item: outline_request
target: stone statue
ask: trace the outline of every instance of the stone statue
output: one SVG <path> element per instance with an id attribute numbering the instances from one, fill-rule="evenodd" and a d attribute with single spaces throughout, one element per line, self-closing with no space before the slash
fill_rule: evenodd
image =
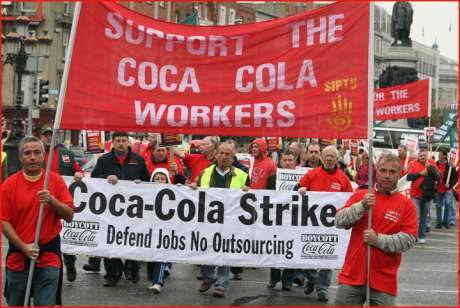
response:
<path id="1" fill-rule="evenodd" d="M 411 4 L 408 2 L 401 1 L 397 1 L 393 6 L 392 17 L 392 21 L 391 34 L 394 39 L 392 46 L 405 46 L 412 47 L 412 42 L 409 37 L 410 33 L 410 28 L 412 23 L 413 11 Z M 397 44 L 399 40 L 402 43 Z"/>

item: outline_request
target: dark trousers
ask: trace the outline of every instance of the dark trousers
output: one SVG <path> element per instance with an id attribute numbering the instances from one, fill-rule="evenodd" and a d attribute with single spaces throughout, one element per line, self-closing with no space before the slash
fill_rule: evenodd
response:
<path id="1" fill-rule="evenodd" d="M 74 267 L 75 265 L 76 260 L 76 256 L 75 255 L 63 254 L 63 261 L 67 269 L 69 267 Z"/>
<path id="2" fill-rule="evenodd" d="M 273 282 L 277 282 L 282 281 L 283 286 L 284 285 L 291 286 L 293 282 L 295 270 L 293 269 L 283 269 L 271 268 L 270 271 L 270 280 Z"/>

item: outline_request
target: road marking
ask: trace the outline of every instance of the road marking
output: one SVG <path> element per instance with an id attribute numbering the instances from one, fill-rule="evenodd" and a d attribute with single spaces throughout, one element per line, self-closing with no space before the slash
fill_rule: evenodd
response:
<path id="1" fill-rule="evenodd" d="M 456 273 L 459 271 L 457 270 L 448 270 L 430 269 L 421 269 L 405 268 L 401 268 L 398 270 L 405 271 L 410 271 L 427 272 L 431 272 L 448 273 Z"/>

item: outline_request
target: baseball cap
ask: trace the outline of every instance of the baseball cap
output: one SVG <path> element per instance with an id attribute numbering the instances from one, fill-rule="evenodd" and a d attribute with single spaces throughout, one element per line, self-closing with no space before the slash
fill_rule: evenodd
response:
<path id="1" fill-rule="evenodd" d="M 42 135 L 47 133 L 50 132 L 52 133 L 53 132 L 53 128 L 51 124 L 45 124 L 43 127 L 42 125 L 41 132 Z"/>

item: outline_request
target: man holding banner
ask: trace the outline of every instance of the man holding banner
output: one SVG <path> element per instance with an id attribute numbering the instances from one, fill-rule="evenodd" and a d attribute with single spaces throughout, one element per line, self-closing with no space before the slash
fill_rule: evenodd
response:
<path id="1" fill-rule="evenodd" d="M 100 178 L 107 178 L 109 183 L 115 185 L 119 180 L 146 181 L 150 181 L 150 175 L 146 167 L 144 159 L 139 155 L 132 152 L 129 143 L 128 134 L 125 132 L 114 132 L 112 136 L 112 151 L 103 155 L 99 158 L 95 167 L 91 174 L 91 177 Z M 123 270 L 123 264 L 121 259 L 115 258 L 110 259 L 104 258 L 104 266 L 106 270 L 105 281 L 104 287 L 114 287 L 118 282 Z M 136 283 L 139 281 L 139 264 L 135 261 L 127 260 L 125 263 L 125 273 L 126 279 Z"/>
<path id="2" fill-rule="evenodd" d="M 300 194 L 304 194 L 308 191 L 329 192 L 352 192 L 353 189 L 349 180 L 345 173 L 339 169 L 337 165 L 338 159 L 338 152 L 335 146 L 331 145 L 324 148 L 322 152 L 322 157 L 323 165 L 316 168 L 308 172 L 300 181 L 298 190 Z M 314 292 L 315 284 L 319 302 L 326 302 L 329 300 L 328 295 L 328 289 L 331 282 L 332 270 L 328 269 L 322 269 L 318 270 L 314 269 L 309 269 L 305 271 L 307 279 L 304 292 L 308 295 Z"/>
<path id="3" fill-rule="evenodd" d="M 227 143 L 221 143 L 218 148 L 216 157 L 217 165 L 213 164 L 202 172 L 196 183 L 191 183 L 189 187 L 196 189 L 197 185 L 202 188 L 206 188 L 215 187 L 219 188 L 240 189 L 246 190 L 247 186 L 245 185 L 248 175 L 242 170 L 232 166 L 235 153 L 232 146 Z M 227 266 L 217 266 L 203 265 L 201 268 L 201 274 L 203 278 L 203 281 L 199 289 L 200 294 L 209 290 L 212 285 L 214 285 L 213 297 L 225 297 L 225 290 L 228 285 L 230 268 Z M 216 273 L 216 267 L 217 269 L 217 276 Z"/>
<path id="4" fill-rule="evenodd" d="M 398 157 L 388 153 L 383 153 L 377 163 L 376 185 L 371 194 L 366 190 L 358 190 L 349 198 L 344 207 L 337 212 L 335 223 L 338 228 L 352 228 L 352 233 L 345 260 L 342 270 L 339 275 L 339 286 L 335 302 L 335 306 L 362 306 L 366 299 L 366 283 L 370 283 L 370 305 L 387 306 L 394 306 L 397 293 L 397 273 L 401 260 L 401 253 L 410 249 L 415 244 L 417 236 L 417 217 L 415 208 L 411 200 L 397 190 L 397 184 L 402 167 Z M 367 277 L 366 268 L 367 245 L 371 245 L 370 282 L 366 282 Z M 368 229 L 368 211 L 372 207 L 372 228 Z"/>
<path id="5" fill-rule="evenodd" d="M 2 191 L 2 231 L 10 243 L 6 261 L 6 278 L 4 294 L 9 306 L 23 306 L 29 270 L 33 259 L 37 262 L 32 284 L 34 301 L 34 306 L 52 306 L 61 304 L 62 268 L 60 232 L 62 228 L 61 219 L 71 223 L 73 216 L 73 202 L 72 197 L 64 181 L 60 175 L 54 172 L 50 173 L 48 187 L 44 190 L 45 173 L 42 167 L 44 162 L 44 145 L 37 137 L 27 136 L 20 141 L 19 148 L 19 159 L 22 165 L 22 170 L 11 176 L 5 181 Z M 40 203 L 44 203 L 42 227 L 38 242 L 38 247 L 34 246 L 35 231 L 39 214 Z"/>

